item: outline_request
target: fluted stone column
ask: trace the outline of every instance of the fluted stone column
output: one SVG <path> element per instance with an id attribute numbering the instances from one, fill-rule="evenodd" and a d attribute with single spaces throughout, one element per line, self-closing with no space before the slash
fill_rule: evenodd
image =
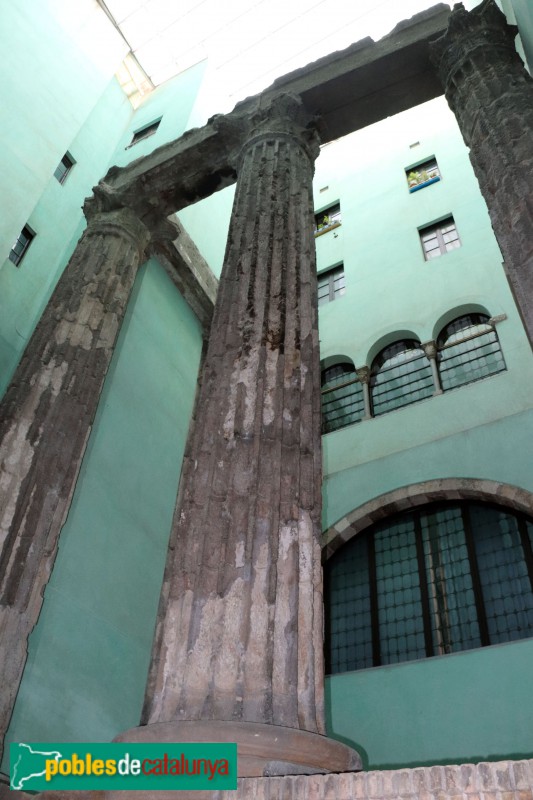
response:
<path id="1" fill-rule="evenodd" d="M 319 538 L 321 498 L 320 380 L 312 195 L 313 164 L 319 150 L 314 126 L 297 98 L 285 95 L 257 110 L 237 166 L 238 180 L 224 264 L 197 407 L 195 429 L 182 475 L 181 494 L 174 521 L 143 718 L 144 727 L 120 736 L 126 741 L 226 740 L 239 742 L 239 774 L 350 769 L 360 763 L 356 753 L 323 737 L 323 644 L 322 588 Z"/>
<path id="2" fill-rule="evenodd" d="M 432 57 L 438 68 L 448 102 L 455 114 L 464 139 L 470 150 L 470 158 L 488 208 L 494 230 L 504 257 L 507 276 L 529 337 L 533 343 L 533 80 L 524 67 L 514 45 L 517 28 L 506 24 L 505 17 L 493 0 L 486 0 L 468 14 L 460 4 L 453 9 L 447 33 L 432 45 Z"/>
<path id="3" fill-rule="evenodd" d="M 44 592 L 55 558 L 60 530 L 66 517 L 103 385 L 135 277 L 149 239 L 148 229 L 127 208 L 102 212 L 101 203 L 87 204 L 88 225 L 28 345 L 1 407 L 0 442 L 0 706 L 0 744 L 8 726 L 27 655 L 27 639 L 38 618 Z"/>

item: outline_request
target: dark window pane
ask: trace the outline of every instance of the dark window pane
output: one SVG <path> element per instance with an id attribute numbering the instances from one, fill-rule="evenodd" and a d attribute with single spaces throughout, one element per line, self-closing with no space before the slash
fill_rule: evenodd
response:
<path id="1" fill-rule="evenodd" d="M 322 371 L 322 432 L 327 433 L 357 422 L 364 416 L 364 402 L 362 386 L 358 380 L 353 364 L 344 363 L 335 365 Z"/>
<path id="2" fill-rule="evenodd" d="M 62 185 L 65 181 L 67 176 L 71 170 L 74 164 L 73 160 L 68 153 L 62 158 L 54 173 L 54 176 Z"/>
<path id="3" fill-rule="evenodd" d="M 329 634 L 328 663 L 328 672 L 337 673 L 373 666 L 368 547 L 366 537 L 356 537 L 344 547 L 338 558 L 334 556 L 328 563 L 327 578 L 326 584 L 329 601 L 326 608 L 326 624 Z"/>
<path id="4" fill-rule="evenodd" d="M 325 303 L 330 302 L 345 294 L 345 277 L 343 264 L 333 269 L 319 275 L 317 279 L 318 293 L 318 304 L 319 306 Z"/>
<path id="5" fill-rule="evenodd" d="M 20 264 L 32 241 L 35 235 L 35 233 L 27 226 L 25 226 L 15 241 L 9 254 L 9 259 L 17 266 Z"/>
<path id="6" fill-rule="evenodd" d="M 533 522 L 522 514 L 487 504 L 468 502 L 451 502 L 429 505 L 393 516 L 351 539 L 325 565 L 328 670 L 335 672 L 406 661 L 430 655 L 446 654 L 533 636 Z"/>
<path id="7" fill-rule="evenodd" d="M 414 523 L 412 516 L 406 515 L 393 522 L 378 526 L 374 536 L 376 575 L 381 664 L 389 664 L 425 657 L 424 635 Z"/>
<path id="8" fill-rule="evenodd" d="M 461 246 L 461 244 L 455 224 L 452 217 L 451 217 L 435 225 L 419 230 L 420 239 L 426 260 L 431 260 Z"/>
<path id="9" fill-rule="evenodd" d="M 417 342 L 413 340 L 402 340 L 389 346 L 380 352 L 373 363 L 371 383 L 373 412 L 375 416 L 429 397 L 433 394 L 434 386 L 430 362 Z"/>
<path id="10" fill-rule="evenodd" d="M 160 124 L 161 120 L 157 120 L 134 133 L 131 141 L 129 147 L 150 136 L 154 134 L 157 130 Z"/>
<path id="11" fill-rule="evenodd" d="M 513 514 L 476 505 L 470 511 L 474 539 L 489 635 L 491 644 L 522 638 L 533 635 L 533 594 L 525 560 L 517 519 Z"/>
<path id="12" fill-rule="evenodd" d="M 506 369 L 505 363 L 496 332 L 490 324 L 488 316 L 480 314 L 470 314 L 458 318 L 444 328 L 437 340 L 439 354 L 438 358 L 441 381 L 443 390 L 454 388 L 500 372 Z"/>
<path id="13" fill-rule="evenodd" d="M 431 629 L 434 653 L 441 654 L 477 647 L 481 645 L 476 613 L 468 552 L 466 542 L 462 515 L 460 507 L 452 507 L 421 515 L 421 525 L 430 608 Z"/>

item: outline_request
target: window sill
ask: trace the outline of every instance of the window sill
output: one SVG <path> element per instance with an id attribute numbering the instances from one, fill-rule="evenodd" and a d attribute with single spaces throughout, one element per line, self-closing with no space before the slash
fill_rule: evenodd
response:
<path id="1" fill-rule="evenodd" d="M 409 193 L 413 193 L 417 191 L 441 180 L 441 176 L 435 176 L 435 177 L 409 188 Z"/>
<path id="2" fill-rule="evenodd" d="M 341 226 L 342 222 L 336 222 L 329 225 L 328 226 L 314 232 L 314 237 L 317 238 L 330 231 Z"/>

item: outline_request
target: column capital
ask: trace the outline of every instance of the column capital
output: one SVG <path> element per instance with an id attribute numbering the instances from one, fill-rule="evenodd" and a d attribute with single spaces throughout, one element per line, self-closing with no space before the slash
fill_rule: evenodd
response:
<path id="1" fill-rule="evenodd" d="M 437 353 L 437 344 L 435 340 L 431 340 L 421 344 L 422 347 L 426 356 L 430 359 L 436 359 Z"/>
<path id="2" fill-rule="evenodd" d="M 126 235 L 138 248 L 140 258 L 144 254 L 152 235 L 150 230 L 153 226 L 148 227 L 147 222 L 142 220 L 135 211 L 123 203 L 120 193 L 116 192 L 101 181 L 93 190 L 93 196 L 86 198 L 82 208 L 88 224 L 86 235 L 92 235 L 98 233 L 116 233 L 120 235 Z M 161 224 L 165 224 L 166 220 L 161 220 Z"/>
<path id="3" fill-rule="evenodd" d="M 282 93 L 273 97 L 259 95 L 255 109 L 247 113 L 248 137 L 240 152 L 239 161 L 241 161 L 243 153 L 250 147 L 263 140 L 274 140 L 278 139 L 293 140 L 303 148 L 311 162 L 314 163 L 319 154 L 320 141 L 317 129 L 318 117 L 308 112 L 299 96 L 291 93 Z"/>
<path id="4" fill-rule="evenodd" d="M 498 51 L 508 51 L 510 60 L 515 60 L 517 56 L 514 43 L 518 28 L 508 24 L 505 16 L 493 0 L 484 0 L 481 4 L 468 13 L 461 2 L 456 4 L 452 11 L 446 33 L 430 44 L 430 58 L 436 66 L 445 90 L 456 73 L 463 69 L 466 61 L 484 59 L 493 64 L 498 55 Z"/>
<path id="5" fill-rule="evenodd" d="M 357 376 L 360 383 L 369 385 L 370 381 L 371 372 L 369 366 L 365 366 L 356 369 Z"/>

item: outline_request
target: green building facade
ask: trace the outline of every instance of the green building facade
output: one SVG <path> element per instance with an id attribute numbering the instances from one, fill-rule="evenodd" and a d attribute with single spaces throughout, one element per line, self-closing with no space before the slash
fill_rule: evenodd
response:
<path id="1" fill-rule="evenodd" d="M 404 569 L 411 554 L 389 552 L 382 565 L 403 564 L 386 612 L 381 604 L 387 577 L 374 574 L 366 603 L 337 565 L 359 537 L 390 539 L 406 517 L 439 533 L 460 534 L 447 525 L 459 509 L 496 509 L 516 540 L 513 518 L 533 543 L 527 509 L 533 519 L 533 470 L 528 443 L 533 427 L 533 361 L 530 347 L 502 267 L 502 258 L 457 125 L 442 97 L 324 146 L 316 165 L 315 197 L 321 353 L 323 373 L 324 546 L 327 580 L 327 721 L 329 734 L 358 747 L 366 767 L 378 768 L 518 758 L 531 755 L 533 700 L 526 691 L 533 648 L 533 622 L 526 580 L 519 627 L 503 626 L 498 640 L 465 636 L 443 642 L 441 629 L 425 634 L 429 657 L 403 643 L 386 656 L 390 627 L 364 667 L 355 653 L 353 619 L 375 630 L 390 622 L 399 641 L 413 635 L 405 621 L 424 605 Z M 106 741 L 139 722 L 168 538 L 206 331 L 161 264 L 152 256 L 139 271 L 93 425 L 38 624 L 30 637 L 28 658 L 6 741 Z M 4 391 L 84 227 L 83 200 L 112 165 L 123 166 L 201 123 L 217 108 L 208 108 L 205 63 L 198 64 L 155 90 L 134 110 L 114 76 L 124 55 L 122 41 L 111 36 L 97 55 L 87 46 L 89 34 L 106 29 L 104 16 L 87 0 L 72 10 L 69 2 L 46 0 L 28 21 L 20 5 L 3 8 L 9 115 L 2 154 L 5 185 L 10 187 L 0 225 L 0 382 Z M 234 189 L 227 189 L 178 214 L 215 276 L 220 272 Z M 426 574 L 425 616 L 446 618 L 449 633 L 459 612 L 452 602 L 477 605 L 468 584 L 432 591 L 441 578 Z M 533 28 L 524 2 L 515 6 L 527 56 Z M 527 554 L 510 565 L 500 581 L 508 587 L 510 570 L 527 568 Z M 333 669 L 333 649 L 346 652 Z M 503 608 L 499 616 L 517 614 L 516 605 Z M 429 573 L 427 552 L 417 556 Z M 333 604 L 341 605 L 335 629 Z M 9 773 L 7 750 L 1 771 Z"/>

